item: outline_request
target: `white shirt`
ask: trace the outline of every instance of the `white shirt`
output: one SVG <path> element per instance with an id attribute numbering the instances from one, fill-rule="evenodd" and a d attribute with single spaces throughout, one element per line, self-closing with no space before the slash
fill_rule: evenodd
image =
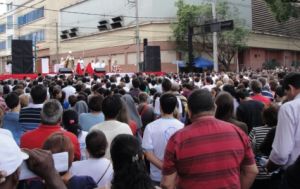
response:
<path id="1" fill-rule="evenodd" d="M 65 87 L 61 90 L 64 91 L 66 95 L 65 99 L 68 100 L 69 96 L 74 95 L 76 93 L 76 89 L 72 86 L 69 85 Z"/>
<path id="2" fill-rule="evenodd" d="M 201 87 L 203 88 L 201 89 L 207 89 L 209 91 L 213 90 L 211 89 L 215 87 L 215 85 L 205 85 Z"/>
<path id="3" fill-rule="evenodd" d="M 81 160 L 83 160 L 87 159 L 86 147 L 86 143 L 85 140 L 88 133 L 89 132 L 83 131 L 82 130 L 79 136 L 78 135 L 78 140 L 80 147 L 81 156 Z"/>
<path id="4" fill-rule="evenodd" d="M 148 124 L 145 129 L 142 144 L 143 149 L 147 151 L 152 151 L 156 157 L 162 161 L 163 161 L 166 146 L 169 139 L 175 132 L 184 127 L 184 124 L 182 123 L 178 120 L 174 118 L 161 118 L 159 119 L 154 121 Z M 150 176 L 152 180 L 160 182 L 161 180 L 161 170 L 152 164 L 150 164 Z"/>
<path id="5" fill-rule="evenodd" d="M 90 158 L 90 159 L 79 161 L 73 162 L 71 167 L 69 171 L 71 175 L 82 176 L 88 176 L 92 177 L 99 187 L 104 187 L 110 184 L 111 181 L 113 177 L 113 168 L 111 163 L 108 159 L 104 158 L 94 159 L 96 158 Z M 99 181 L 102 176 L 101 182 L 97 183 Z"/>
<path id="6" fill-rule="evenodd" d="M 300 93 L 295 98 L 295 99 L 282 105 L 279 111 L 278 116 L 278 122 L 275 136 L 270 157 L 269 157 L 271 161 L 278 165 L 284 165 L 285 168 L 290 165 L 294 163 L 300 154 L 300 119 L 299 115 L 300 109 Z"/>
<path id="7" fill-rule="evenodd" d="M 108 147 L 107 147 L 105 156 L 107 159 L 111 159 L 110 152 L 110 147 L 111 143 L 116 136 L 120 134 L 128 134 L 132 135 L 132 132 L 128 124 L 123 123 L 115 120 L 108 120 L 110 121 L 105 121 L 99 124 L 93 126 L 90 130 L 91 131 L 97 129 L 101 131 L 105 134 L 108 143 Z"/>

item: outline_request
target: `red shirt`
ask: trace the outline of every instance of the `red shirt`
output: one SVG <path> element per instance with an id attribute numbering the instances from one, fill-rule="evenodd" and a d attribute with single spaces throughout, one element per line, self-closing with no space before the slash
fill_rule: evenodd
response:
<path id="1" fill-rule="evenodd" d="M 251 96 L 252 99 L 258 101 L 259 101 L 265 104 L 265 106 L 269 106 L 271 104 L 271 100 L 268 98 L 260 94 L 256 94 L 256 95 Z"/>
<path id="2" fill-rule="evenodd" d="M 206 189 L 231 188 L 240 189 L 240 167 L 255 164 L 255 160 L 248 137 L 242 130 L 229 123 L 218 120 L 211 116 L 206 116 L 197 119 L 190 125 L 189 125 L 175 133 L 169 140 L 166 148 L 163 167 L 162 171 L 163 175 L 170 175 L 177 172 L 178 176 L 178 189 Z"/>
<path id="3" fill-rule="evenodd" d="M 59 125 L 45 125 L 41 124 L 39 127 L 31 131 L 28 131 L 21 136 L 20 143 L 20 147 L 23 148 L 33 149 L 36 148 L 42 148 L 43 145 L 50 135 L 56 132 L 63 132 L 65 136 L 69 137 L 72 143 L 73 143 L 74 149 L 75 160 L 80 160 L 81 156 L 80 151 L 80 146 L 77 138 L 73 133 L 63 130 L 63 128 Z"/>

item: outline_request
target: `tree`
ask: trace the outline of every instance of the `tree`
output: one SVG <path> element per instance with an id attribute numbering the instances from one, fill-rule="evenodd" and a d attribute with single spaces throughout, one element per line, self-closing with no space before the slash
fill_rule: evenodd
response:
<path id="1" fill-rule="evenodd" d="M 176 3 L 177 9 L 177 18 L 178 22 L 173 24 L 173 35 L 176 41 L 178 50 L 185 53 L 188 52 L 187 37 L 188 30 L 189 26 L 194 27 L 194 32 L 193 41 L 195 45 L 193 50 L 196 55 L 201 56 L 202 53 L 206 53 L 212 57 L 213 57 L 212 50 L 213 52 L 212 38 L 212 34 L 204 33 L 203 24 L 207 21 L 212 20 L 212 12 L 210 4 L 190 5 L 184 3 L 184 0 L 178 0 Z M 216 8 L 218 20 L 223 20 L 234 19 L 235 26 L 232 31 L 220 32 L 218 34 L 218 59 L 220 64 L 227 70 L 228 70 L 231 62 L 237 52 L 245 47 L 246 38 L 249 32 L 249 31 L 245 26 L 244 21 L 238 18 L 238 10 L 234 8 L 232 11 L 226 2 L 218 3 Z M 193 66 L 190 62 L 188 66 L 192 67 Z"/>
<path id="2" fill-rule="evenodd" d="M 277 21 L 282 22 L 288 21 L 291 17 L 298 18 L 300 15 L 300 3 L 295 0 L 265 0 L 265 1 L 269 6 L 275 17 Z"/>

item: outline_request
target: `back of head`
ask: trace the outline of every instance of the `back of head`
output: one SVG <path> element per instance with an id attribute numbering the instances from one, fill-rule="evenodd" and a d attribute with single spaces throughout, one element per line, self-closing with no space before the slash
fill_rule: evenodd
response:
<path id="1" fill-rule="evenodd" d="M 98 130 L 93 130 L 87 135 L 85 140 L 86 144 L 86 148 L 89 154 L 92 158 L 100 158 L 104 157 L 108 144 L 105 134 L 102 131 Z"/>
<path id="2" fill-rule="evenodd" d="M 209 91 L 204 89 L 199 89 L 201 90 L 196 90 L 192 92 L 188 99 L 188 107 L 191 113 L 194 115 L 200 114 L 206 112 L 210 112 L 214 111 L 214 103 L 211 95 Z"/>
<path id="3" fill-rule="evenodd" d="M 70 106 L 72 107 L 76 104 L 77 100 L 77 97 L 74 95 L 70 95 L 68 99 Z"/>
<path id="4" fill-rule="evenodd" d="M 35 85 L 37 86 L 33 86 L 30 92 L 31 97 L 34 104 L 40 104 L 44 103 L 45 99 L 46 101 L 47 96 L 47 92 L 46 88 L 42 85 Z"/>
<path id="5" fill-rule="evenodd" d="M 162 110 L 163 113 L 168 114 L 172 114 L 174 111 L 177 105 L 177 97 L 174 95 L 170 93 L 167 93 L 163 94 L 160 98 L 160 106 Z"/>
<path id="6" fill-rule="evenodd" d="M 226 92 L 220 92 L 216 98 L 215 102 L 217 106 L 215 114 L 215 117 L 222 120 L 226 120 L 232 117 L 234 106 L 233 102 L 233 98 L 230 93 Z"/>
<path id="7" fill-rule="evenodd" d="M 138 97 L 139 98 L 139 102 L 142 103 L 143 103 L 147 102 L 148 98 L 149 97 L 147 93 L 143 92 L 141 92 Z"/>
<path id="8" fill-rule="evenodd" d="M 236 94 L 235 87 L 233 85 L 227 84 L 223 86 L 223 91 L 225 91 L 231 94 L 233 98 L 234 97 L 236 96 Z"/>
<path id="9" fill-rule="evenodd" d="M 77 136 L 78 137 L 82 129 L 81 128 L 78 122 L 78 114 L 75 110 L 71 109 L 64 111 L 63 114 L 62 119 L 62 123 L 65 129 L 70 132 Z"/>
<path id="10" fill-rule="evenodd" d="M 52 152 L 53 154 L 58 153 L 64 152 L 68 152 L 69 158 L 69 168 L 74 160 L 74 148 L 72 143 L 70 139 L 61 132 L 56 132 L 49 136 L 47 140 L 44 142 L 43 147 L 44 150 L 48 150 Z"/>
<path id="11" fill-rule="evenodd" d="M 135 88 L 139 88 L 140 84 L 140 82 L 138 78 L 136 78 L 132 80 L 132 86 Z"/>
<path id="12" fill-rule="evenodd" d="M 277 125 L 278 117 L 278 113 L 279 107 L 277 105 L 273 104 L 270 105 L 270 106 L 263 111 L 263 115 L 262 116 L 264 121 L 267 126 L 272 127 Z"/>
<path id="13" fill-rule="evenodd" d="M 103 100 L 102 107 L 102 111 L 106 119 L 115 119 L 118 115 L 122 107 L 122 102 L 119 96 L 114 95 L 112 96 L 108 96 Z"/>
<path id="14" fill-rule="evenodd" d="M 12 92 L 8 94 L 5 98 L 5 102 L 8 108 L 12 109 L 16 107 L 20 104 L 19 96 L 16 94 L 18 93 Z"/>
<path id="15" fill-rule="evenodd" d="M 50 125 L 55 125 L 59 123 L 61 119 L 63 111 L 63 109 L 59 101 L 58 101 L 54 99 L 50 99 L 52 100 L 48 100 L 43 106 L 41 113 L 41 121 L 43 124 Z"/>
<path id="16" fill-rule="evenodd" d="M 165 92 L 170 91 L 172 87 L 172 83 L 169 79 L 165 78 L 164 80 L 163 78 L 162 85 L 162 90 Z"/>
<path id="17" fill-rule="evenodd" d="M 88 106 L 90 111 L 93 112 L 101 112 L 102 110 L 102 103 L 104 99 L 102 95 L 95 95 L 91 97 L 88 102 Z"/>
<path id="18" fill-rule="evenodd" d="M 261 82 L 260 82 L 257 80 L 252 80 L 250 84 L 250 86 L 251 90 L 255 93 L 261 93 L 262 89 L 262 85 Z"/>
<path id="19" fill-rule="evenodd" d="M 289 90 L 290 87 L 288 86 L 290 85 L 294 87 L 296 89 L 300 89 L 300 73 L 290 73 L 284 77 L 283 83 L 283 87 L 285 90 Z"/>
<path id="20" fill-rule="evenodd" d="M 145 164 L 143 158 L 143 151 L 139 142 L 134 136 L 125 134 L 121 134 L 114 138 L 112 142 L 110 151 L 111 155 L 114 172 L 114 177 L 112 181 L 112 188 L 117 189 L 127 187 L 125 188 L 138 189 L 142 188 L 147 189 L 155 189 L 152 185 L 151 180 L 147 173 Z"/>

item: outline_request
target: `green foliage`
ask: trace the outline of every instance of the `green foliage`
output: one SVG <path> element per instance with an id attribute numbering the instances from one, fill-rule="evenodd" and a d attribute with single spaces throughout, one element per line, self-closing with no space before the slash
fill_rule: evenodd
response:
<path id="1" fill-rule="evenodd" d="M 263 64 L 263 69 L 272 70 L 277 69 L 275 68 L 280 67 L 280 63 L 278 62 L 274 59 L 267 61 L 264 63 Z"/>
<path id="2" fill-rule="evenodd" d="M 245 26 L 244 20 L 239 19 L 238 16 L 239 15 L 238 10 L 234 7 L 229 7 L 227 2 L 223 1 L 221 2 L 219 1 L 216 7 L 217 17 L 219 21 L 234 19 L 234 29 L 231 31 L 219 32 L 218 35 L 218 58 L 220 63 L 227 69 L 229 68 L 229 65 L 237 51 L 245 48 L 246 44 L 246 39 L 249 33 L 249 31 Z M 207 21 L 212 20 L 212 9 L 211 4 L 207 3 L 202 4 L 198 5 L 193 5 L 187 4 L 182 0 L 177 0 L 176 5 L 177 9 L 177 22 L 173 24 L 173 35 L 176 41 L 177 45 L 177 49 L 182 52 L 188 52 L 187 40 L 188 26 L 199 26 L 203 25 Z M 204 52 L 208 54 L 212 57 L 213 46 L 212 43 L 212 34 L 204 34 L 202 27 L 194 27 L 194 33 L 198 35 L 193 35 L 194 48 L 194 52 L 197 56 L 201 56 Z"/>
<path id="3" fill-rule="evenodd" d="M 299 7 L 295 6 L 295 4 L 290 1 L 278 0 L 265 0 L 269 6 L 275 17 L 277 21 L 282 22 L 288 21 L 291 17 L 298 18 L 300 15 L 300 11 Z"/>

